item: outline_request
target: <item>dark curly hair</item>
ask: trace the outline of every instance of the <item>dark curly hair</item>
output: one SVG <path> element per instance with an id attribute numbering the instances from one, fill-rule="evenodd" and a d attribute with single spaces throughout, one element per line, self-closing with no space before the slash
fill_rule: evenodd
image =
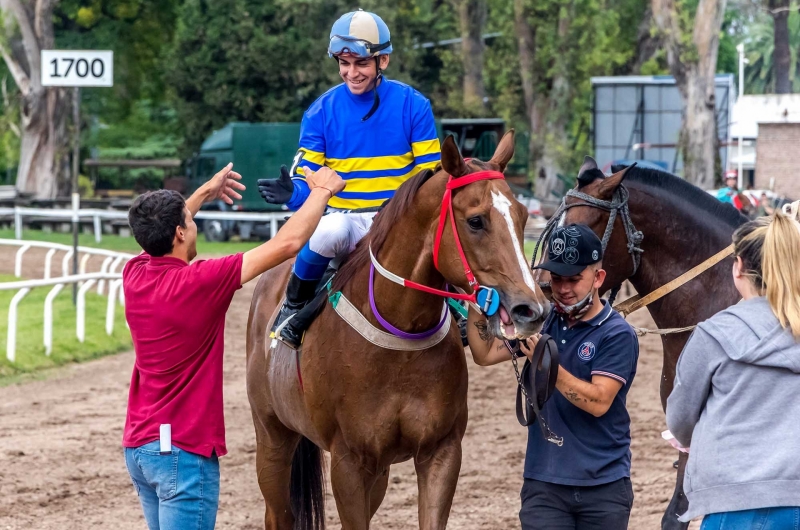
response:
<path id="1" fill-rule="evenodd" d="M 186 228 L 184 211 L 185 201 L 178 192 L 170 190 L 157 190 L 140 195 L 133 203 L 129 211 L 128 220 L 135 239 L 145 252 L 152 256 L 158 257 L 166 255 L 172 251 L 175 231 L 178 226 Z"/>

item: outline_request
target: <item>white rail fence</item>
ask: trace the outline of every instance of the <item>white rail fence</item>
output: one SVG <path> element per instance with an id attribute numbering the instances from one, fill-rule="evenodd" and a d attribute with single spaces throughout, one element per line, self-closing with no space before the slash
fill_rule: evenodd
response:
<path id="1" fill-rule="evenodd" d="M 62 220 L 66 222 L 71 222 L 76 219 L 93 218 L 93 228 L 96 242 L 100 242 L 102 238 L 102 220 L 127 220 L 129 214 L 125 211 L 93 209 L 81 209 L 77 210 L 69 209 L 57 209 L 14 207 L 0 207 L 0 215 L 14 215 L 15 239 L 22 240 L 23 221 L 24 217 L 41 217 Z M 271 238 L 275 236 L 278 230 L 278 222 L 292 214 L 292 211 L 261 213 L 210 211 L 200 211 L 194 217 L 195 219 L 210 220 L 246 221 L 270 223 Z"/>
<path id="2" fill-rule="evenodd" d="M 51 287 L 45 299 L 43 311 L 43 343 L 47 357 L 52 353 L 53 339 L 53 302 L 65 285 L 79 283 L 76 312 L 76 336 L 80 342 L 84 342 L 86 325 L 86 293 L 97 284 L 97 293 L 103 295 L 105 288 L 105 283 L 108 282 L 108 295 L 106 307 L 105 329 L 108 336 L 113 333 L 116 302 L 124 305 L 121 274 L 117 270 L 122 262 L 135 256 L 129 254 L 88 247 L 78 247 L 78 253 L 82 254 L 79 274 L 69 275 L 69 262 L 74 252 L 71 246 L 39 241 L 23 241 L 7 239 L 0 239 L 0 246 L 17 246 L 14 275 L 20 278 L 22 274 L 24 254 L 31 248 L 47 248 L 44 269 L 44 278 L 39 279 L 0 283 L 0 291 L 17 290 L 9 305 L 6 357 L 11 362 L 15 362 L 18 304 L 32 289 L 40 287 Z M 62 259 L 61 276 L 52 277 L 52 257 L 58 251 L 66 252 Z M 100 272 L 86 273 L 88 262 L 94 256 L 103 257 Z"/>

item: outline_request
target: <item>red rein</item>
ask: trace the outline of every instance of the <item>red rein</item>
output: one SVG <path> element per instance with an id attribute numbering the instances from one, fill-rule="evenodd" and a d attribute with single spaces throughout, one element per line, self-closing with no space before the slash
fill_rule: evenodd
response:
<path id="1" fill-rule="evenodd" d="M 424 292 L 477 303 L 477 294 L 480 287 L 468 263 L 455 225 L 452 202 L 452 190 L 465 186 L 478 181 L 504 179 L 504 175 L 498 171 L 487 170 L 466 175 L 455 179 L 450 174 L 443 198 L 434 246 L 433 255 L 435 267 L 439 270 L 439 251 L 448 213 L 455 243 L 469 284 L 473 292 L 469 294 L 459 294 L 442 291 L 418 284 L 409 280 L 404 280 L 407 286 Z"/>

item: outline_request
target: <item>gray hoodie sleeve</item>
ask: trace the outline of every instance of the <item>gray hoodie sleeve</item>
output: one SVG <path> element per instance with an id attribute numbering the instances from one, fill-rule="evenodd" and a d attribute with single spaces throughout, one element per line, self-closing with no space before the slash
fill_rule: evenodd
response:
<path id="1" fill-rule="evenodd" d="M 706 403 L 711 386 L 711 380 L 714 373 L 719 366 L 722 358 L 720 355 L 721 345 L 699 326 L 692 335 L 681 354 L 678 361 L 673 389 L 667 401 L 666 418 L 668 427 L 676 439 L 685 447 L 690 447 L 693 430 L 698 421 Z"/>

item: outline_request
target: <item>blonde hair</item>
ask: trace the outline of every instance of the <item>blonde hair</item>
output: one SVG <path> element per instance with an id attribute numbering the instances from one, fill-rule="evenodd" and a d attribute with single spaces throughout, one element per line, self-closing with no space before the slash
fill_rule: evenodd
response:
<path id="1" fill-rule="evenodd" d="M 790 330 L 795 338 L 800 340 L 800 201 L 796 201 L 771 215 L 746 223 L 733 233 L 734 252 L 736 256 L 742 258 L 743 272 L 766 297 L 781 326 Z"/>

